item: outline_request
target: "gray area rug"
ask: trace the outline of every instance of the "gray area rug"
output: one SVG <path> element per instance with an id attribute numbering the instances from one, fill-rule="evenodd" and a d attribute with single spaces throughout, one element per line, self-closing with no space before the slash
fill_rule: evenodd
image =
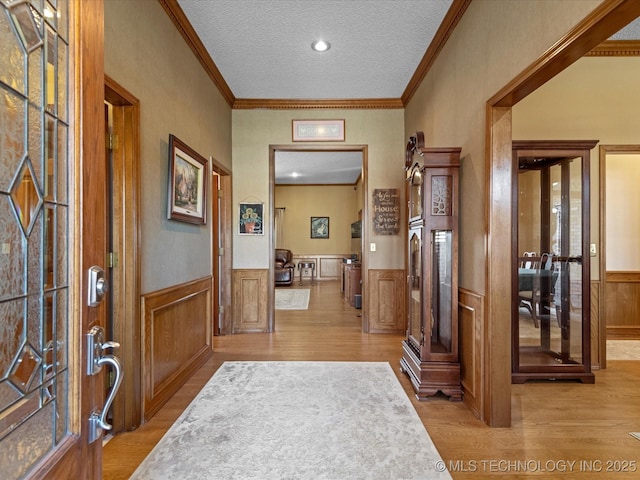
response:
<path id="1" fill-rule="evenodd" d="M 330 479 L 334 480 L 367 479 L 393 480 L 408 479 L 450 479 L 441 458 L 410 401 L 388 363 L 350 362 L 225 362 L 134 473 L 133 480 L 186 479 Z"/>
<path id="2" fill-rule="evenodd" d="M 300 289 L 283 288 L 275 290 L 275 310 L 307 310 L 310 297 L 310 289 Z"/>

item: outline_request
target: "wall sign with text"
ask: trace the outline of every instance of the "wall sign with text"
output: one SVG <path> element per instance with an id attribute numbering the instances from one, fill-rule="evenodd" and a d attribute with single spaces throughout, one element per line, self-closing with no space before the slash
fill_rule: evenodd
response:
<path id="1" fill-rule="evenodd" d="M 400 227 L 400 204 L 399 189 L 374 189 L 373 196 L 373 229 L 375 234 L 382 235 L 398 235 Z"/>

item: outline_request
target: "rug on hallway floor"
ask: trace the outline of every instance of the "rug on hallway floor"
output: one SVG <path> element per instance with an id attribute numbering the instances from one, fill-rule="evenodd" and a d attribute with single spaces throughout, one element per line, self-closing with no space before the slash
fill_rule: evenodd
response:
<path id="1" fill-rule="evenodd" d="M 225 362 L 134 473 L 131 479 L 172 479 L 191 480 L 207 478 L 277 480 L 282 479 L 451 479 L 442 459 L 390 365 L 382 362 Z"/>
<path id="2" fill-rule="evenodd" d="M 277 288 L 275 291 L 275 310 L 307 310 L 310 297 L 310 289 L 305 289 Z"/>

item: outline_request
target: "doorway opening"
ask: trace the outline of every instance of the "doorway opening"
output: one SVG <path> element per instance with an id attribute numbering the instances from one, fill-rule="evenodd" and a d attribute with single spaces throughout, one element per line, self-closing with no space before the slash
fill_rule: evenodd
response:
<path id="1" fill-rule="evenodd" d="M 606 368 L 607 340 L 613 341 L 615 358 L 626 358 L 624 344 L 616 340 L 640 340 L 640 330 L 632 319 L 637 318 L 637 307 L 640 303 L 640 255 L 637 248 L 640 231 L 640 212 L 628 206 L 638 204 L 637 184 L 640 180 L 640 145 L 601 145 L 599 150 L 600 166 L 600 214 L 601 224 L 599 244 L 601 296 L 601 316 L 606 326 L 602 328 L 599 345 L 601 349 L 602 368 Z"/>
<path id="2" fill-rule="evenodd" d="M 111 78 L 105 76 L 106 150 L 108 187 L 105 202 L 108 206 L 108 233 L 109 241 L 108 264 L 110 289 L 106 329 L 110 338 L 119 343 L 121 347 L 115 352 L 122 361 L 124 375 L 121 387 L 113 402 L 111 414 L 112 434 L 136 428 L 142 423 L 140 354 L 141 350 L 140 323 L 138 303 L 140 270 L 138 250 L 139 240 L 139 100 Z M 113 375 L 107 375 L 106 392 L 110 386 Z"/>
<path id="3" fill-rule="evenodd" d="M 362 245 L 366 245 L 367 227 L 367 146 L 361 145 L 322 146 L 270 145 L 269 174 L 270 236 L 269 240 L 270 258 L 270 269 L 268 323 L 267 331 L 271 332 L 275 330 L 275 289 L 274 272 L 275 250 L 279 247 L 296 249 L 295 245 L 301 245 L 301 251 L 293 252 L 295 262 L 297 266 L 296 255 L 305 254 L 318 254 L 318 258 L 311 260 L 315 264 L 313 273 L 317 281 L 323 281 L 323 271 L 328 273 L 327 277 L 340 281 L 340 265 L 343 255 L 358 255 L 362 271 L 366 272 L 367 254 Z M 288 188 L 290 186 L 300 189 L 308 187 L 316 189 L 324 187 L 329 188 L 333 187 L 351 190 L 354 200 L 343 209 L 334 209 L 333 213 L 328 210 L 329 206 L 322 200 L 314 201 L 312 209 L 299 210 L 295 228 L 287 227 L 284 233 L 275 225 L 276 209 L 283 209 L 289 218 L 295 213 L 292 207 L 304 205 L 304 195 L 295 194 L 299 201 L 294 201 L 295 205 L 280 204 L 276 193 L 276 188 Z M 276 181 L 276 168 L 285 164 L 301 164 L 296 158 L 306 157 L 309 162 L 310 177 L 293 181 Z M 349 155 L 357 159 L 354 166 L 341 168 L 329 166 L 341 156 Z M 327 223 L 327 235 L 320 235 L 312 231 L 313 219 L 319 218 Z M 366 332 L 366 303 L 361 296 L 362 328 Z M 359 221 L 362 228 L 359 237 L 351 237 L 352 224 Z M 366 275 L 363 273 L 361 291 L 366 293 Z M 351 170 L 352 177 L 345 177 L 346 170 Z M 281 232 L 278 240 L 275 234 L 276 230 Z M 329 253 L 327 258 L 320 252 Z M 300 283 L 296 277 L 293 284 Z M 298 276 L 303 272 L 293 271 Z M 282 187 L 281 183 L 285 183 L 287 187 Z M 335 222 L 330 218 L 334 215 Z"/>
<path id="4" fill-rule="evenodd" d="M 212 181 L 212 230 L 211 234 L 213 285 L 213 299 L 212 303 L 213 313 L 213 335 L 224 335 L 232 333 L 231 304 L 232 300 L 231 285 L 231 268 L 232 236 L 231 225 L 232 221 L 231 200 L 231 173 L 211 157 Z"/>
<path id="5" fill-rule="evenodd" d="M 617 2 L 604 2 L 595 15 L 588 16 L 536 61 L 508 83 L 487 101 L 487 177 L 488 181 L 486 193 L 487 209 L 487 256 L 485 288 L 486 293 L 485 308 L 488 330 L 485 336 L 487 348 L 483 369 L 488 373 L 485 380 L 486 396 L 483 400 L 482 418 L 492 427 L 506 427 L 511 425 L 511 374 L 510 362 L 505 362 L 510 356 L 511 345 L 503 343 L 503 334 L 511 331 L 511 297 L 503 294 L 511 290 L 510 257 L 502 255 L 504 245 L 512 245 L 511 192 L 503 185 L 511 185 L 513 176 L 511 148 L 512 136 L 512 107 L 524 98 L 637 17 L 637 9 Z"/>

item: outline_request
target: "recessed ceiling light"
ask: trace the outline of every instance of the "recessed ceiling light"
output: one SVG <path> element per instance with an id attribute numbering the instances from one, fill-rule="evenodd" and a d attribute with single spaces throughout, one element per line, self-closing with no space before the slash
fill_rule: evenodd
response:
<path id="1" fill-rule="evenodd" d="M 318 40 L 313 42 L 311 46 L 313 50 L 319 52 L 323 52 L 329 50 L 331 46 L 329 42 L 322 40 Z"/>

